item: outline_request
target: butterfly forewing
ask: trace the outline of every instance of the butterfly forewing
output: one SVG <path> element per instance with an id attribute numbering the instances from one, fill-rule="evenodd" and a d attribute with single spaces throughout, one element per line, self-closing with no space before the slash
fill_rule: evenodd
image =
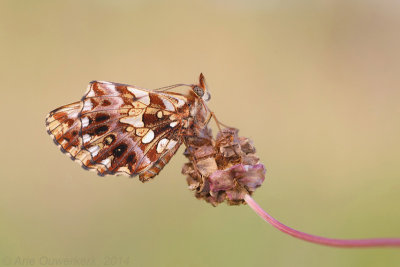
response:
<path id="1" fill-rule="evenodd" d="M 95 81 L 90 83 L 87 92 L 81 101 L 61 107 L 49 113 L 46 119 L 46 125 L 49 133 L 57 145 L 73 159 L 81 163 L 83 167 L 97 171 L 99 175 L 114 174 L 140 175 L 141 180 L 146 180 L 156 175 L 161 170 L 174 154 L 181 144 L 182 129 L 186 120 L 190 115 L 186 97 L 179 94 L 156 92 L 123 84 Z"/>

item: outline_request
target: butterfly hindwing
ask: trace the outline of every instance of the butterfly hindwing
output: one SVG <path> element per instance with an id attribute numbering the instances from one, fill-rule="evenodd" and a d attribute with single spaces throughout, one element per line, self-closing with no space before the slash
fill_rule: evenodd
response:
<path id="1" fill-rule="evenodd" d="M 140 174 L 150 178 L 158 173 L 174 154 L 181 144 L 181 133 L 185 120 L 189 115 L 188 108 L 183 95 L 156 92 L 127 85 L 107 82 L 94 81 L 90 83 L 88 90 L 81 101 L 61 107 L 49 113 L 46 122 L 48 132 L 59 146 L 75 160 L 81 163 L 83 167 L 97 171 L 99 175 L 112 174 L 125 174 L 133 176 Z"/>
<path id="2" fill-rule="evenodd" d="M 67 153 L 74 157 L 80 149 L 81 143 L 81 139 L 80 135 L 81 125 L 79 118 L 80 113 L 82 108 L 82 102 L 77 102 L 72 104 L 64 106 L 52 111 L 47 115 L 46 122 L 46 127 L 48 132 L 52 137 L 54 142 L 60 147 L 62 151 Z"/>
<path id="3" fill-rule="evenodd" d="M 164 151 L 162 156 L 149 168 L 141 174 L 140 175 L 139 177 L 141 181 L 146 181 L 152 178 L 158 174 L 174 155 L 180 146 L 181 144 L 181 140 L 167 139 L 162 139 L 158 144 L 157 149 L 161 144 L 164 148 Z"/>

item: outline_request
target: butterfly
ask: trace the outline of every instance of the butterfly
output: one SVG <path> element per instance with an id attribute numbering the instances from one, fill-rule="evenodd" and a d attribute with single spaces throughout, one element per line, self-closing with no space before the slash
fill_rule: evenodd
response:
<path id="1" fill-rule="evenodd" d="M 50 112 L 46 118 L 46 125 L 47 131 L 57 146 L 85 169 L 96 171 L 100 176 L 109 175 L 118 175 L 139 176 L 140 181 L 146 181 L 157 175 L 169 161 L 183 143 L 191 142 L 207 125 L 212 115 L 206 104 L 210 97 L 204 76 L 200 73 L 199 84 L 178 84 L 153 90 L 146 89 L 131 85 L 102 81 L 92 81 L 89 85 L 87 91 L 80 101 L 67 105 L 62 106 Z M 183 93 L 167 91 L 176 88 L 184 89 Z"/>

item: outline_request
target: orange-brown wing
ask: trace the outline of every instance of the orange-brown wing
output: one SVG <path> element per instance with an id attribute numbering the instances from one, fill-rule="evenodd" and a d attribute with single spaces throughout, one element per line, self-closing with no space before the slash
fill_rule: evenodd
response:
<path id="1" fill-rule="evenodd" d="M 90 83 L 88 90 L 81 101 L 61 107 L 49 113 L 46 119 L 46 124 L 48 132 L 58 146 L 74 160 L 81 164 L 84 168 L 97 171 L 98 175 L 113 174 L 123 174 L 133 176 L 140 174 L 141 181 L 154 177 L 170 159 L 182 143 L 181 134 L 184 122 L 189 117 L 189 109 L 184 96 L 177 94 L 171 94 L 151 91 L 127 85 L 107 82 L 95 81 Z"/>

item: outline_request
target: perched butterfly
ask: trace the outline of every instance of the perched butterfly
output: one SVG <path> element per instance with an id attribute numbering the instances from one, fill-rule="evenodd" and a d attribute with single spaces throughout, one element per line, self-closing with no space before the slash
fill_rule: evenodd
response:
<path id="1" fill-rule="evenodd" d="M 132 176 L 139 175 L 140 181 L 146 181 L 158 174 L 176 152 L 182 143 L 190 142 L 206 126 L 212 115 L 205 103 L 210 97 L 203 74 L 200 73 L 199 84 L 179 84 L 153 90 L 149 90 L 130 85 L 100 81 L 94 81 L 89 84 L 87 92 L 80 101 L 60 107 L 50 112 L 46 118 L 47 131 L 62 151 L 66 153 L 86 169 L 97 171 L 98 175 L 115 174 L 122 174 Z M 179 87 L 185 89 L 185 93 L 169 92 L 165 91 Z"/>

